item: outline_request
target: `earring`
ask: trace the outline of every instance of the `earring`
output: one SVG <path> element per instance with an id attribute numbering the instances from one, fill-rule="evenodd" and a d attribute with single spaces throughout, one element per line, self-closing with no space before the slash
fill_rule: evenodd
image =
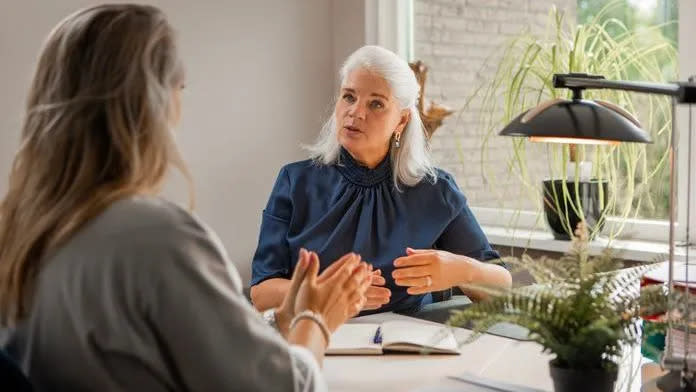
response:
<path id="1" fill-rule="evenodd" d="M 400 139 L 401 133 L 399 132 L 400 133 L 395 133 L 395 139 L 394 144 L 395 148 L 399 148 L 400 146 Z"/>

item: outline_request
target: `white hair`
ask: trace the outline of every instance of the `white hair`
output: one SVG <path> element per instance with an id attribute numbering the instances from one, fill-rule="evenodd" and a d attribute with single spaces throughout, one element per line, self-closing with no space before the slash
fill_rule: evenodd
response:
<path id="1" fill-rule="evenodd" d="M 366 69 L 383 77 L 389 85 L 392 93 L 402 109 L 408 108 L 410 112 L 410 119 L 401 136 L 399 148 L 392 148 L 390 156 L 392 167 L 392 175 L 396 189 L 400 189 L 399 184 L 403 184 L 407 186 L 415 186 L 425 178 L 429 179 L 434 183 L 437 177 L 430 155 L 428 143 L 424 130 L 423 124 L 416 106 L 420 88 L 415 76 L 408 63 L 392 52 L 379 46 L 364 46 L 351 54 L 344 63 L 340 71 L 341 85 L 350 73 L 357 69 Z M 318 137 L 314 144 L 306 147 L 314 161 L 326 165 L 337 163 L 340 156 L 341 145 L 338 143 L 335 110 L 324 124 Z"/>

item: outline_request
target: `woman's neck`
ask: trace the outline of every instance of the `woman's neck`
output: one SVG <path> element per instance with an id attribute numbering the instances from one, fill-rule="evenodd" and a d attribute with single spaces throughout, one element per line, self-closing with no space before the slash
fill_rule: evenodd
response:
<path id="1" fill-rule="evenodd" d="M 357 163 L 370 169 L 376 168 L 385 158 L 389 152 L 388 148 L 378 153 L 364 153 L 362 154 L 354 152 L 346 148 L 346 150 Z"/>

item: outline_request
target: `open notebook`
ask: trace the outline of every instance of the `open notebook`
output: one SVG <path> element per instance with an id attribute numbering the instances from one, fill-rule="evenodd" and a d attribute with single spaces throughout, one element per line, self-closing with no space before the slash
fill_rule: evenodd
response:
<path id="1" fill-rule="evenodd" d="M 346 354 L 359 355 L 378 355 L 386 351 L 449 354 L 459 354 L 457 341 L 448 327 L 408 321 L 390 321 L 380 324 L 344 324 L 333 333 L 326 355 L 342 355 Z"/>

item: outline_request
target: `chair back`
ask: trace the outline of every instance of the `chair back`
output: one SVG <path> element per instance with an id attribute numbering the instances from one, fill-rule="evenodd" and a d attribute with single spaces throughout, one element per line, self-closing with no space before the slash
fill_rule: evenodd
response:
<path id="1" fill-rule="evenodd" d="M 2 391 L 13 392 L 30 392 L 33 390 L 29 381 L 15 361 L 3 350 L 0 350 L 0 384 Z"/>

